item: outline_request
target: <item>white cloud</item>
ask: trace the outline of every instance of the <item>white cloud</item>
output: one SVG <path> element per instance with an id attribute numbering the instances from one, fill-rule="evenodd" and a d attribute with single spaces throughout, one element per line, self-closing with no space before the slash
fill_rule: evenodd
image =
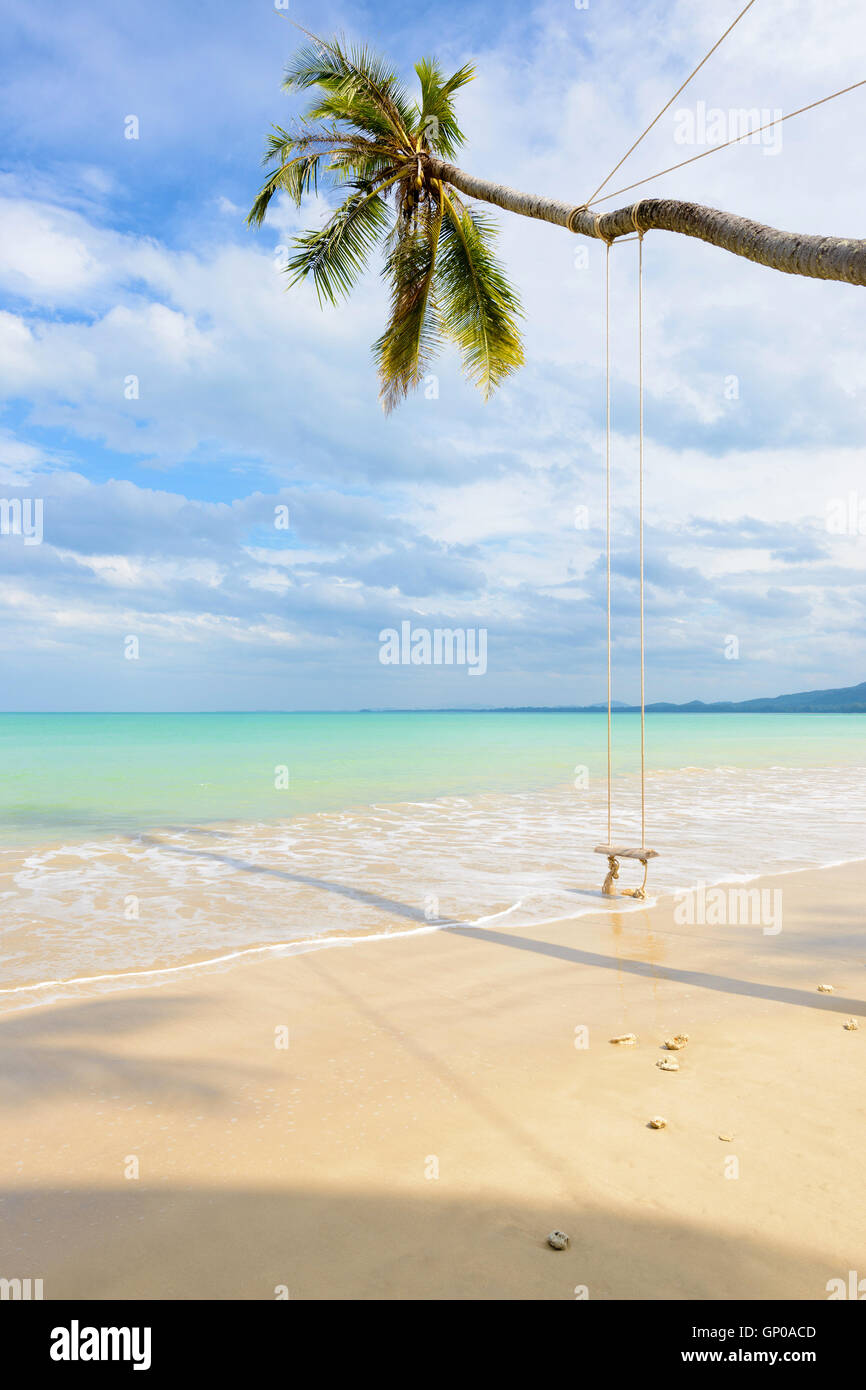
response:
<path id="1" fill-rule="evenodd" d="M 7 405 L 25 424 L 0 436 L 1 485 L 45 490 L 48 538 L 37 556 L 0 547 L 11 580 L 2 600 L 23 619 L 7 639 L 18 653 L 46 645 L 46 623 L 100 665 L 119 625 L 134 624 L 160 643 L 169 667 L 189 640 L 216 670 L 228 646 L 254 653 L 336 652 L 347 669 L 362 669 L 367 635 L 407 610 L 500 623 L 542 701 L 547 679 L 573 660 L 576 634 L 591 653 L 601 631 L 602 246 L 591 245 L 586 269 L 575 266 L 576 238 L 533 221 L 502 217 L 502 254 L 526 302 L 527 368 L 486 409 L 458 378 L 452 356 L 441 362 L 439 400 L 412 402 L 387 423 L 380 414 L 369 347 L 381 328 L 386 290 L 373 273 L 346 308 L 321 310 L 308 285 L 286 294 L 279 247 L 329 211 L 326 191 L 299 212 L 278 198 L 258 239 L 240 224 L 257 179 L 255 145 L 242 184 L 236 177 L 237 150 L 203 154 L 210 175 L 182 222 L 169 202 L 147 231 L 128 212 L 154 175 L 154 149 L 186 169 L 176 132 L 196 110 L 188 73 L 169 56 L 161 109 L 124 93 L 121 106 L 142 106 L 142 148 L 123 150 L 128 170 L 104 157 L 102 133 L 82 145 L 66 184 L 40 169 L 28 188 L 6 179 L 0 281 L 10 307 L 0 314 L 0 372 Z M 752 646 L 785 671 L 809 663 L 790 635 L 808 633 L 818 663 L 832 644 L 854 666 L 863 654 L 862 541 L 822 531 L 827 501 L 862 485 L 861 404 L 866 378 L 860 289 L 782 277 L 694 241 L 654 233 L 645 239 L 648 562 L 657 569 L 650 610 L 657 650 L 700 660 L 706 615 L 751 626 Z M 721 29 L 717 11 L 682 1 L 629 7 L 538 7 L 476 30 L 438 25 L 436 37 L 458 66 L 475 46 L 480 78 L 461 95 L 462 124 L 470 133 L 464 166 L 521 187 L 579 201 L 594 187 Z M 712 156 L 645 190 L 705 201 L 799 230 L 856 230 L 866 154 L 850 134 L 863 100 L 857 94 L 786 125 L 782 154 L 770 160 L 748 145 Z M 723 106 L 796 106 L 860 76 L 866 48 L 860 5 L 841 0 L 830 13 L 781 0 L 769 13 L 756 6 L 682 99 Z M 616 248 L 613 258 L 615 536 L 624 604 L 633 603 L 636 457 L 634 247 Z M 249 467 L 297 490 L 307 506 L 289 550 L 261 544 L 272 498 L 208 504 L 195 501 L 215 468 L 232 469 L 240 493 Z M 262 59 L 244 47 L 231 95 L 233 118 L 254 120 L 258 140 L 269 114 L 283 119 L 282 98 L 258 91 Z M 122 475 L 143 460 L 171 476 L 174 495 L 118 480 L 97 486 L 86 479 L 92 445 Z M 672 110 L 610 187 L 689 153 L 674 144 Z M 84 84 L 97 54 L 116 72 L 124 37 L 94 21 L 92 53 L 75 53 L 62 81 Z M 160 58 L 145 34 L 140 55 L 122 59 L 143 82 Z M 121 95 L 94 97 L 106 124 Z M 589 507 L 589 530 L 574 529 L 575 506 Z M 216 29 L 213 56 L 224 63 L 228 40 Z M 732 375 L 739 384 L 734 401 L 722 389 Z M 138 378 L 138 397 L 124 394 L 129 376 Z"/>

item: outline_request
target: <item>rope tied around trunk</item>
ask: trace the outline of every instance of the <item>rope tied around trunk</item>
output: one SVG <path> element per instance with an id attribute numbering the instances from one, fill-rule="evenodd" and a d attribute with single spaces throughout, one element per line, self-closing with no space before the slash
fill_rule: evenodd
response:
<path id="1" fill-rule="evenodd" d="M 600 228 L 600 223 L 603 215 L 592 211 L 586 202 L 571 209 L 568 215 L 566 226 L 568 231 L 578 235 L 578 229 L 575 224 L 575 220 L 581 213 L 586 212 L 592 216 L 594 225 L 592 234 L 597 238 L 605 241 L 609 247 L 616 238 L 612 236 L 607 238 Z"/>
<path id="2" fill-rule="evenodd" d="M 601 221 L 604 214 L 598 214 L 585 203 L 571 209 L 568 215 L 566 223 L 567 230 L 575 234 L 579 234 L 579 229 L 575 224 L 579 216 L 585 212 L 590 214 L 593 219 L 593 227 L 591 235 L 602 240 L 609 246 L 621 238 L 622 233 L 606 234 L 601 227 Z M 638 220 L 642 204 L 646 200 L 642 199 L 628 209 L 635 232 L 638 236 L 642 237 L 647 229 Z"/>

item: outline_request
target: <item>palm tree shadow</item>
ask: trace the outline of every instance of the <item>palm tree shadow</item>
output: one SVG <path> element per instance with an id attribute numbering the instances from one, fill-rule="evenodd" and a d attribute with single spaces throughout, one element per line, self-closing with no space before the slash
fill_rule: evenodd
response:
<path id="1" fill-rule="evenodd" d="M 155 836 L 141 835 L 135 837 L 137 842 L 179 855 L 194 858 L 205 858 L 223 863 L 242 872 L 267 876 L 336 894 L 420 924 L 432 925 L 422 910 L 363 889 L 333 881 L 253 863 L 239 859 L 229 854 L 203 849 L 191 849 L 169 844 Z"/>
<path id="2" fill-rule="evenodd" d="M 707 972 L 675 968 L 641 960 L 610 956 L 561 944 L 499 932 L 494 930 L 459 924 L 446 928 L 450 933 L 488 942 L 492 942 L 570 962 L 634 975 L 654 980 L 665 980 L 716 991 L 845 1014 L 866 1013 L 866 1003 L 860 1000 L 810 992 L 806 990 L 741 979 Z"/>
<path id="3" fill-rule="evenodd" d="M 171 1023 L 204 1006 L 202 999 L 168 995 L 133 997 L 124 993 L 108 999 L 31 1011 L 0 1018 L 0 1103 L 27 1104 L 47 1096 L 112 1088 L 128 1096 L 216 1104 L 230 1086 L 247 1074 L 241 1067 L 219 1060 L 212 1063 L 124 1054 L 110 1049 L 107 1040 L 135 1034 L 149 1027 Z M 104 1047 L 73 1045 L 80 1034 L 90 1038 L 95 1034 L 107 1039 Z"/>
<path id="4" fill-rule="evenodd" d="M 638 975 L 655 980 L 663 979 L 711 990 L 845 1014 L 865 1014 L 865 1001 L 809 992 L 805 990 L 691 970 L 681 970 L 649 962 L 592 952 L 560 944 L 445 919 L 432 923 L 421 909 L 353 886 L 256 864 L 210 850 L 193 850 L 167 844 L 154 836 L 140 836 L 142 842 L 180 855 L 214 859 L 246 873 L 263 874 L 349 898 L 421 925 L 435 925 L 444 931 L 485 942 L 533 952 L 569 962 Z M 585 896 L 611 901 L 602 894 L 588 890 Z"/>

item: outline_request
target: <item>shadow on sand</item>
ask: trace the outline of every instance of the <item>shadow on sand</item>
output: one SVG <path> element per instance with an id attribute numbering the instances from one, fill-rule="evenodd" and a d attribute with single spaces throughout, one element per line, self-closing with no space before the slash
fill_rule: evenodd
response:
<path id="1" fill-rule="evenodd" d="M 493 944 L 545 955 L 561 960 L 650 978 L 672 981 L 706 989 L 838 1013 L 863 1015 L 866 1011 L 866 1002 L 762 982 L 692 970 L 680 970 L 651 962 L 606 955 L 485 927 L 476 927 L 466 923 L 442 921 L 441 929 Z M 180 855 L 216 860 L 246 873 L 267 875 L 349 898 L 420 925 L 429 926 L 430 922 L 421 909 L 349 885 L 248 862 L 229 855 L 207 850 L 193 850 L 170 845 L 152 836 L 140 836 L 142 842 Z M 629 912 L 630 919 L 645 915 Z M 607 901 L 598 893 L 600 902 Z"/>
<path id="2" fill-rule="evenodd" d="M 667 1215 L 585 1206 L 578 1195 L 555 1207 L 492 1197 L 459 1201 L 419 1176 L 417 1192 L 327 1192 L 307 1188 L 182 1190 L 166 1186 L 150 1192 L 138 1183 L 116 1191 L 79 1187 L 69 1192 L 8 1191 L 1 1194 L 0 1268 L 6 1278 L 42 1277 L 45 1299 L 274 1299 L 281 1285 L 293 1300 L 457 1299 L 572 1300 L 583 1286 L 591 1299 L 825 1299 L 827 1280 L 845 1274 L 847 1256 L 771 1241 L 755 1231 L 735 1239 Z M 546 1233 L 557 1226 L 571 1233 L 571 1248 L 555 1253 L 546 1246 Z"/>
<path id="3" fill-rule="evenodd" d="M 160 992 L 151 996 L 118 993 L 107 999 L 60 1005 L 56 1008 L 32 1010 L 0 1017 L 0 1103 L 25 1105 L 53 1093 L 123 1090 L 129 1096 L 150 1099 L 156 1094 L 168 1101 L 216 1102 L 228 1086 L 248 1075 L 241 1068 L 220 1062 L 208 1063 L 183 1059 L 135 1057 L 111 1051 L 110 1041 L 185 1019 L 193 1009 L 204 1013 L 203 1000 Z M 106 1040 L 103 1046 L 93 1046 L 93 1037 Z M 88 1040 L 82 1047 L 78 1035 Z"/>

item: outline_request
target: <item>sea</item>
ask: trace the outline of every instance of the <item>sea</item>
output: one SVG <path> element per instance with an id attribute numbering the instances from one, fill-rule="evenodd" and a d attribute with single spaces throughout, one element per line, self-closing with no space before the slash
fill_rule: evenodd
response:
<path id="1" fill-rule="evenodd" d="M 122 714 L 1 714 L 0 722 L 0 1010 L 176 979 L 191 971 L 230 968 L 236 960 L 363 944 L 400 933 L 441 931 L 454 923 L 531 929 L 610 906 L 599 894 L 607 863 L 594 849 L 608 840 L 607 722 L 602 712 L 453 712 Z M 826 714 L 658 714 L 646 716 L 645 845 L 655 849 L 647 886 L 650 899 L 689 888 L 866 858 L 866 716 Z M 611 841 L 632 847 L 641 843 L 640 716 L 622 711 L 612 719 Z M 639 882 L 640 866 L 623 862 L 621 886 Z M 641 904 L 620 900 L 620 910 L 639 910 Z"/>

